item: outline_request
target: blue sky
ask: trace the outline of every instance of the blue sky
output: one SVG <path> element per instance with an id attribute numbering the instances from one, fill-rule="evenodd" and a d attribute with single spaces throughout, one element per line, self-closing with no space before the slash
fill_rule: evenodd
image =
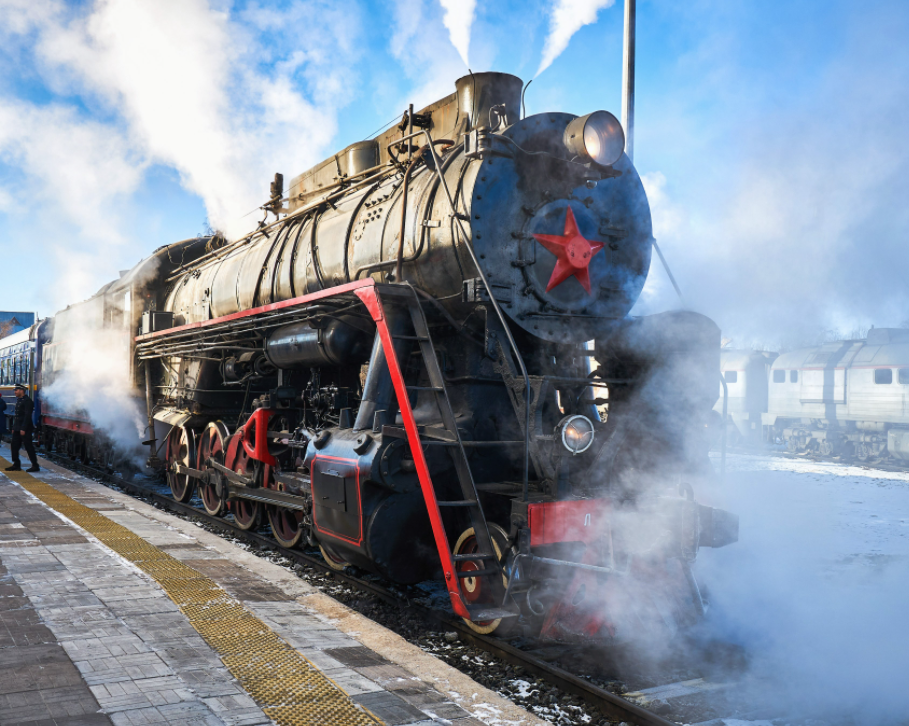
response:
<path id="1" fill-rule="evenodd" d="M 464 47 L 468 1 L 448 0 L 458 11 L 447 20 L 443 0 L 235 2 L 224 0 L 0 0 L 0 249 L 3 261 L 21 260 L 14 274 L 4 273 L 0 309 L 36 309 L 44 315 L 88 295 L 161 244 L 198 234 L 210 223 L 236 234 L 255 223 L 274 171 L 290 176 L 400 116 L 409 101 L 421 105 L 448 93 L 467 66 L 452 40 Z M 892 0 L 764 2 L 638 0 L 638 59 L 635 162 L 649 190 L 657 235 L 685 294 L 685 305 L 713 316 L 736 342 L 774 344 L 867 325 L 897 325 L 909 319 L 909 288 L 906 284 L 909 158 L 905 129 L 909 120 L 909 4 Z M 553 37 L 571 40 L 527 90 L 528 113 L 559 110 L 581 114 L 600 108 L 620 112 L 622 0 L 548 0 L 474 5 L 467 58 L 473 71 L 498 70 L 532 79 Z M 655 268 L 636 312 L 645 313 L 679 305 L 661 269 Z"/>

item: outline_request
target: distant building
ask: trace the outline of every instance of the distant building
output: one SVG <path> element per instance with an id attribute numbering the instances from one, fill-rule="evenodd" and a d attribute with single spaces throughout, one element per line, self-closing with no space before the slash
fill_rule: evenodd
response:
<path id="1" fill-rule="evenodd" d="M 35 323 L 35 312 L 6 312 L 0 311 L 0 339 L 30 327 Z"/>

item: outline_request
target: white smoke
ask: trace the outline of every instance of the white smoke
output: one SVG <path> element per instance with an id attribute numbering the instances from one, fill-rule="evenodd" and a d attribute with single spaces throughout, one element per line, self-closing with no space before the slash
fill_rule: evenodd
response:
<path id="1" fill-rule="evenodd" d="M 303 64 L 321 69 L 332 59 L 352 49 L 342 23 L 333 23 L 338 13 L 324 3 L 297 3 L 281 13 L 250 3 L 238 18 L 204 0 L 164 0 L 150 4 L 125 0 L 98 0 L 89 15 L 50 27 L 41 34 L 37 52 L 87 91 L 97 93 L 122 114 L 135 138 L 151 158 L 180 170 L 185 185 L 204 199 L 211 222 L 233 237 L 253 227 L 253 221 L 242 216 L 265 200 L 267 178 L 279 168 L 294 174 L 316 161 L 336 132 L 333 110 L 305 98 L 294 81 Z M 268 46 L 256 44 L 257 33 L 277 33 L 304 23 L 319 41 L 319 52 L 307 52 L 307 42 L 283 59 L 273 57 Z M 258 71 L 260 62 L 280 60 L 274 72 Z M 322 88 L 315 88 L 312 97 L 322 96 Z M 294 32 L 283 40 L 299 39 Z"/>
<path id="2" fill-rule="evenodd" d="M 127 328 L 101 328 L 97 319 L 99 307 L 87 305 L 68 310 L 64 330 L 59 320 L 54 336 L 55 347 L 45 349 L 44 379 L 52 381 L 42 389 L 43 414 L 86 414 L 93 429 L 103 433 L 121 455 L 134 460 L 141 467 L 143 458 L 140 443 L 146 436 L 146 421 L 142 412 L 143 402 L 129 381 L 131 329 Z"/>
<path id="3" fill-rule="evenodd" d="M 457 50 L 465 65 L 469 67 L 469 58 L 468 54 L 471 34 L 471 28 L 474 20 L 476 7 L 476 0 L 439 0 L 445 11 L 443 19 L 443 23 L 448 30 L 452 43 Z"/>
<path id="4" fill-rule="evenodd" d="M 446 42 L 444 26 L 438 22 L 438 10 L 440 6 L 426 0 L 399 0 L 392 7 L 392 35 L 389 41 L 389 51 L 400 64 L 401 73 L 408 82 L 405 88 L 400 89 L 398 107 L 402 112 L 410 102 L 418 109 L 453 92 L 454 88 L 453 81 L 464 74 L 464 62 L 450 43 Z"/>
<path id="5" fill-rule="evenodd" d="M 773 709 L 773 716 L 810 716 L 834 724 L 904 724 L 909 703 L 905 682 L 909 656 L 906 646 L 909 630 L 905 615 L 909 600 L 904 567 L 909 554 L 904 533 L 907 511 L 905 493 L 909 478 L 905 473 L 804 461 L 763 460 L 757 457 L 733 456 L 728 461 L 729 475 L 723 491 L 727 507 L 741 516 L 741 542 L 725 549 L 701 551 L 698 564 L 702 579 L 710 586 L 712 609 L 709 625 L 722 640 L 742 643 L 748 653 L 754 702 Z"/>
<path id="6" fill-rule="evenodd" d="M 99 0 L 76 4 L 55 0 L 0 0 L 0 69 L 7 77 L 25 79 L 39 94 L 20 93 L 13 84 L 0 88 L 0 160 L 13 170 L 0 181 L 4 207 L 22 210 L 9 216 L 21 227 L 44 226 L 37 240 L 45 257 L 75 272 L 65 280 L 58 302 L 70 302 L 91 292 L 127 261 L 144 256 L 146 249 L 127 250 L 136 241 L 123 232 L 130 220 L 126 203 L 146 179 L 145 172 L 153 166 L 176 169 L 184 187 L 202 198 L 211 224 L 233 238 L 253 228 L 262 214 L 255 209 L 266 199 L 269 179 L 276 171 L 292 177 L 323 157 L 337 131 L 337 112 L 349 99 L 352 68 L 360 54 L 358 12 L 324 0 L 294 0 L 277 9 L 253 1 L 227 5 L 219 0 L 164 0 L 152 3 L 129 0 Z M 27 221 L 24 214 L 40 198 L 42 215 Z"/>
<path id="7" fill-rule="evenodd" d="M 598 11 L 612 6 L 616 0 L 557 0 L 550 14 L 549 33 L 545 41 L 541 63 L 535 75 L 538 76 L 551 65 L 554 60 L 565 50 L 574 34 L 584 26 L 596 22 Z"/>

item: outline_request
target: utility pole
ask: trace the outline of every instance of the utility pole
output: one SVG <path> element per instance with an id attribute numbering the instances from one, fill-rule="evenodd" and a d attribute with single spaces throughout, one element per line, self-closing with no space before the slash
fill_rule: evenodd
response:
<path id="1" fill-rule="evenodd" d="M 622 94 L 622 124 L 624 129 L 626 141 L 625 153 L 633 163 L 634 139 L 634 106 L 635 84 L 635 28 L 636 0 L 625 0 L 624 13 L 624 40 Z"/>
<path id="2" fill-rule="evenodd" d="M 634 155 L 634 107 L 635 85 L 635 44 L 636 0 L 625 0 L 622 97 L 622 124 L 624 129 L 626 141 L 625 153 L 632 163 Z M 685 305 L 680 289 L 656 240 L 652 239 L 652 244 L 679 298 L 681 305 Z"/>

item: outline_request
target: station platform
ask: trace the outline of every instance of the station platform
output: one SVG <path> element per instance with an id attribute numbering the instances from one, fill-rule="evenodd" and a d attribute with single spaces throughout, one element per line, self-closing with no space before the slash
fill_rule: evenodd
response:
<path id="1" fill-rule="evenodd" d="M 248 725 L 265 724 L 352 726 L 379 724 L 528 726 L 546 723 L 412 644 L 325 595 L 290 572 L 190 523 L 41 459 L 41 473 L 1 471 L 9 464 L 9 446 L 1 445 L 0 458 L 0 725 L 63 726 L 114 724 Z"/>

